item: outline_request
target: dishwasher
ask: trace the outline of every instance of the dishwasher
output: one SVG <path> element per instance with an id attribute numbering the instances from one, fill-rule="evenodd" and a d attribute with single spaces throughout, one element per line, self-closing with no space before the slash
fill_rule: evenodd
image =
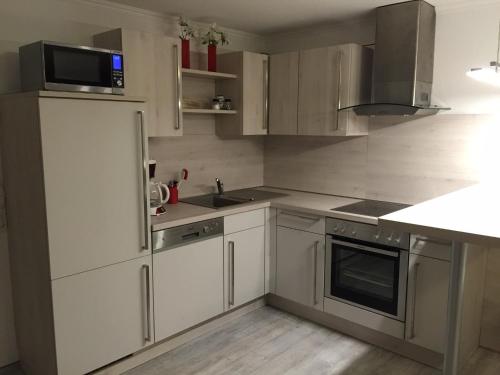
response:
<path id="1" fill-rule="evenodd" d="M 223 218 L 217 218 L 152 232 L 153 246 L 153 283 L 155 330 L 155 341 L 160 341 L 222 313 L 223 307 Z"/>

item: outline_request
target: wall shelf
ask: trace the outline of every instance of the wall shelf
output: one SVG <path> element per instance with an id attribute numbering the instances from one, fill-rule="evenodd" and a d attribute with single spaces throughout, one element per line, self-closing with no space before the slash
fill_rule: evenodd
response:
<path id="1" fill-rule="evenodd" d="M 193 69 L 187 69 L 183 68 L 182 71 L 183 76 L 188 77 L 201 78 L 216 79 L 214 80 L 221 79 L 234 79 L 238 78 L 238 76 L 234 74 L 215 72 Z"/>
<path id="2" fill-rule="evenodd" d="M 183 109 L 182 112 L 186 114 L 220 114 L 224 115 L 237 114 L 237 111 L 233 110 L 224 110 L 204 109 Z"/>

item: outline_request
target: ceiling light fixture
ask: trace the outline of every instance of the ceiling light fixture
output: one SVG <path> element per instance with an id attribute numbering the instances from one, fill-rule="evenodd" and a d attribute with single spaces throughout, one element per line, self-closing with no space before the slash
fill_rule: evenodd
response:
<path id="1" fill-rule="evenodd" d="M 473 68 L 469 70 L 466 74 L 470 77 L 478 81 L 492 85 L 500 87 L 500 26 L 499 22 L 498 44 L 497 49 L 497 56 L 496 61 L 492 61 L 489 67 L 477 68 Z"/>

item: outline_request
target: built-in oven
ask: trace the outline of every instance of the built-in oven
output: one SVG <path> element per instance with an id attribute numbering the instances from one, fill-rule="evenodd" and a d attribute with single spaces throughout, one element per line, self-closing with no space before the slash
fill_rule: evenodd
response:
<path id="1" fill-rule="evenodd" d="M 375 225 L 359 223 L 327 218 L 327 225 L 325 283 L 325 297 L 339 301 L 401 321 L 405 321 L 406 291 L 409 255 L 409 233 L 384 233 Z"/>

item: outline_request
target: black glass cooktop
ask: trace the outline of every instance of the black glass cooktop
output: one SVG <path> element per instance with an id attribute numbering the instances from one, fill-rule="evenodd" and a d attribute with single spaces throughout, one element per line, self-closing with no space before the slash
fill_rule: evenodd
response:
<path id="1" fill-rule="evenodd" d="M 403 204 L 397 203 L 380 201 L 372 200 L 365 200 L 363 201 L 331 209 L 332 211 L 336 211 L 360 215 L 375 217 L 380 217 L 399 210 L 409 207 L 410 205 Z"/>

